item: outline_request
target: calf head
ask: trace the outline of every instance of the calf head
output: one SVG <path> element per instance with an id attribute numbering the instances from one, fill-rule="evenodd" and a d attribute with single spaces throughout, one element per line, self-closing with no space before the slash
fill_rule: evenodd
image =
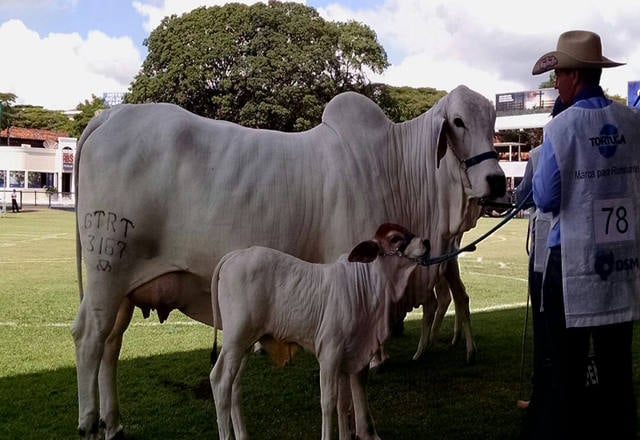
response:
<path id="1" fill-rule="evenodd" d="M 348 258 L 350 262 L 370 263 L 378 257 L 398 257 L 412 264 L 423 264 L 428 260 L 430 252 L 430 244 L 429 240 L 417 237 L 401 225 L 386 223 L 380 226 L 377 231 L 373 240 L 370 240 L 359 243 L 351 252 Z"/>

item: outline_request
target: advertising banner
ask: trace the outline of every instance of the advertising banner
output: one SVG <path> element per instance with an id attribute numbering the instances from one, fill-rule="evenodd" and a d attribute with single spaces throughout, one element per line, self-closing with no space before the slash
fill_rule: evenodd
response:
<path id="1" fill-rule="evenodd" d="M 545 108 L 551 109 L 558 95 L 557 89 L 552 88 L 545 88 L 543 89 L 496 94 L 496 111 L 512 111 L 529 110 Z"/>
<path id="2" fill-rule="evenodd" d="M 628 106 L 636 107 L 640 107 L 640 81 L 628 81 L 628 93 L 627 102 Z"/>

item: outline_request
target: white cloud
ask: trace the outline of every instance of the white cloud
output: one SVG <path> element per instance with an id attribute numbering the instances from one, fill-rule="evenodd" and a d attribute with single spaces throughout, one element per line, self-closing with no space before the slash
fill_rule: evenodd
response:
<path id="1" fill-rule="evenodd" d="M 340 21 L 354 20 L 365 23 L 377 33 L 379 40 L 388 53 L 392 65 L 384 74 L 373 76 L 373 80 L 400 86 L 428 87 L 449 90 L 459 84 L 465 84 L 493 100 L 496 93 L 534 88 L 547 79 L 547 75 L 531 76 L 531 66 L 541 54 L 554 48 L 559 34 L 568 29 L 592 29 L 603 37 L 604 54 L 617 61 L 626 62 L 627 66 L 604 70 L 602 84 L 609 92 L 626 96 L 627 81 L 640 79 L 640 8 L 630 8 L 631 0 L 539 0 L 535 2 L 504 2 L 500 0 L 382 0 L 365 9 L 352 10 L 335 3 L 317 10 L 325 19 Z M 13 19 L 0 24 L 0 44 L 3 60 L 10 60 L 0 76 L 0 91 L 16 93 L 21 103 L 45 106 L 49 108 L 71 108 L 95 94 L 99 96 L 106 91 L 126 91 L 141 65 L 141 52 L 129 37 L 114 38 L 101 31 L 91 31 L 85 36 L 75 33 L 41 35 L 26 27 L 22 21 Z M 201 6 L 224 5 L 226 0 L 132 0 L 133 5 L 148 31 L 154 29 L 166 15 L 179 15 Z M 23 8 L 48 7 L 57 9 L 71 6 L 81 0 L 0 0 L 0 10 L 17 5 Z M 255 4 L 256 0 L 240 0 L 245 4 Z"/>
<path id="2" fill-rule="evenodd" d="M 0 90 L 17 94 L 19 104 L 41 105 L 49 109 L 70 109 L 94 95 L 101 96 L 103 92 L 125 91 L 140 67 L 141 63 L 140 55 L 130 38 L 111 38 L 101 32 L 91 31 L 85 40 L 78 33 L 62 34 L 51 33 L 44 37 L 26 27 L 22 21 L 13 19 L 0 24 L 0 43 L 4 59 L 11 60 L 11 68 L 4 68 L 0 78 Z"/>
<path id="3" fill-rule="evenodd" d="M 154 5 L 156 2 L 134 1 L 133 6 L 142 16 L 147 17 L 143 27 L 146 31 L 150 32 L 158 26 L 164 17 L 175 14 L 179 16 L 184 13 L 202 6 L 220 6 L 231 2 L 223 0 L 162 0 L 159 6 Z M 234 0 L 234 2 L 249 5 L 266 1 L 250 0 Z M 304 4 L 305 1 L 298 1 Z"/>
<path id="4" fill-rule="evenodd" d="M 480 93 L 493 102 L 498 91 L 518 91 L 523 89 L 519 83 L 500 79 L 497 74 L 471 67 L 457 60 L 446 59 L 434 60 L 422 53 L 418 53 L 404 58 L 400 64 L 392 66 L 381 75 L 369 75 L 370 79 L 375 82 L 382 82 L 395 86 L 426 87 L 432 87 L 443 90 L 449 91 L 459 85 L 463 84 Z"/>
<path id="5" fill-rule="evenodd" d="M 352 10 L 335 3 L 318 10 L 324 18 L 338 21 L 355 20 L 367 24 L 377 33 L 379 40 L 388 52 L 392 67 L 376 80 L 396 85 L 424 86 L 447 90 L 462 82 L 491 98 L 496 93 L 534 88 L 547 79 L 547 75 L 531 76 L 531 69 L 537 58 L 545 52 L 554 49 L 559 33 L 571 29 L 590 29 L 602 35 L 605 56 L 628 63 L 625 68 L 605 69 L 602 84 L 609 92 L 625 96 L 627 81 L 640 79 L 640 25 L 640 9 L 631 7 L 631 0 L 566 0 L 539 0 L 535 2 L 505 2 L 501 0 L 430 0 L 387 0 L 369 9 Z"/>

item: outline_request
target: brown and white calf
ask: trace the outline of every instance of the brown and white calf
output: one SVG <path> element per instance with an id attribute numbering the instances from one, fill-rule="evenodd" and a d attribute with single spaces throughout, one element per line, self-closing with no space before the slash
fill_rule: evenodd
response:
<path id="1" fill-rule="evenodd" d="M 333 411 L 337 410 L 340 440 L 351 439 L 346 409 L 352 402 L 357 439 L 366 440 L 379 440 L 368 407 L 365 384 L 369 361 L 389 334 L 389 306 L 403 295 L 410 276 L 416 267 L 428 258 L 430 249 L 429 241 L 415 236 L 404 227 L 389 223 L 379 226 L 374 239 L 360 243 L 350 253 L 348 259 L 341 258 L 331 264 L 313 264 L 270 248 L 254 247 L 233 251 L 225 255 L 215 269 L 211 284 L 214 327 L 224 331 L 224 343 L 210 376 L 216 411 L 220 440 L 247 439 L 247 434 L 240 411 L 240 374 L 250 348 L 257 341 L 268 341 L 267 350 L 275 344 L 296 344 L 315 354 L 319 362 L 322 417 L 322 440 L 330 440 Z"/>

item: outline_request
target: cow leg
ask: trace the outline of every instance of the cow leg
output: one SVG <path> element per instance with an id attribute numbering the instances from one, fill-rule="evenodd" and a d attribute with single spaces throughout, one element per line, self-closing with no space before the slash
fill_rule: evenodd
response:
<path id="1" fill-rule="evenodd" d="M 446 269 L 445 276 L 449 285 L 455 306 L 455 322 L 454 338 L 451 344 L 456 345 L 461 330 L 464 334 L 466 345 L 466 359 L 467 363 L 474 363 L 476 354 L 476 347 L 472 335 L 470 319 L 469 297 L 460 276 L 458 261 L 456 259 L 455 264 L 448 264 Z"/>
<path id="2" fill-rule="evenodd" d="M 430 341 L 430 335 L 435 316 L 437 306 L 437 302 L 435 292 L 432 290 L 431 295 L 427 295 L 427 300 L 422 306 L 423 310 L 421 332 L 421 334 L 416 353 L 413 355 L 413 360 L 418 360 L 423 355 L 424 351 L 428 346 Z"/>
<path id="3" fill-rule="evenodd" d="M 436 284 L 435 289 L 437 306 L 429 337 L 428 346 L 433 346 L 438 337 L 443 320 L 451 302 L 451 297 L 449 285 L 444 277 L 441 277 Z"/>
<path id="4" fill-rule="evenodd" d="M 356 438 L 360 440 L 380 440 L 379 436 L 377 435 L 372 415 L 371 414 L 366 392 L 366 384 L 368 379 L 369 369 L 366 367 L 359 372 L 350 376 L 351 391 L 355 416 Z"/>
<path id="5" fill-rule="evenodd" d="M 119 399 L 117 387 L 117 364 L 122 344 L 123 335 L 130 323 L 132 318 L 135 306 L 128 298 L 124 298 L 117 315 L 115 324 L 105 343 L 104 351 L 100 367 L 99 379 L 100 412 L 101 420 L 105 426 L 105 438 L 108 440 L 123 438 L 123 428 L 120 416 Z"/>
<path id="6" fill-rule="evenodd" d="M 76 359 L 79 413 L 78 424 L 78 431 L 80 436 L 85 439 L 98 439 L 100 435 L 99 430 L 99 384 L 98 379 L 100 364 L 104 352 L 105 342 L 113 327 L 118 308 L 118 298 L 110 299 L 109 295 L 96 296 L 105 302 L 100 304 L 92 304 L 87 294 L 81 302 L 76 316 L 71 328 L 76 350 Z"/>
<path id="7" fill-rule="evenodd" d="M 233 435 L 232 422 L 232 414 L 236 412 L 235 422 L 239 423 L 241 419 L 239 415 L 240 408 L 233 408 L 233 405 L 239 404 L 239 396 L 233 394 L 233 389 L 234 385 L 239 378 L 237 377 L 243 362 L 244 350 L 238 346 L 225 342 L 210 375 L 210 381 L 215 405 L 219 436 L 219 440 L 243 440 L 247 437 L 239 437 L 240 433 L 236 433 L 235 438 Z M 244 432 L 244 426 L 241 431 Z"/>

